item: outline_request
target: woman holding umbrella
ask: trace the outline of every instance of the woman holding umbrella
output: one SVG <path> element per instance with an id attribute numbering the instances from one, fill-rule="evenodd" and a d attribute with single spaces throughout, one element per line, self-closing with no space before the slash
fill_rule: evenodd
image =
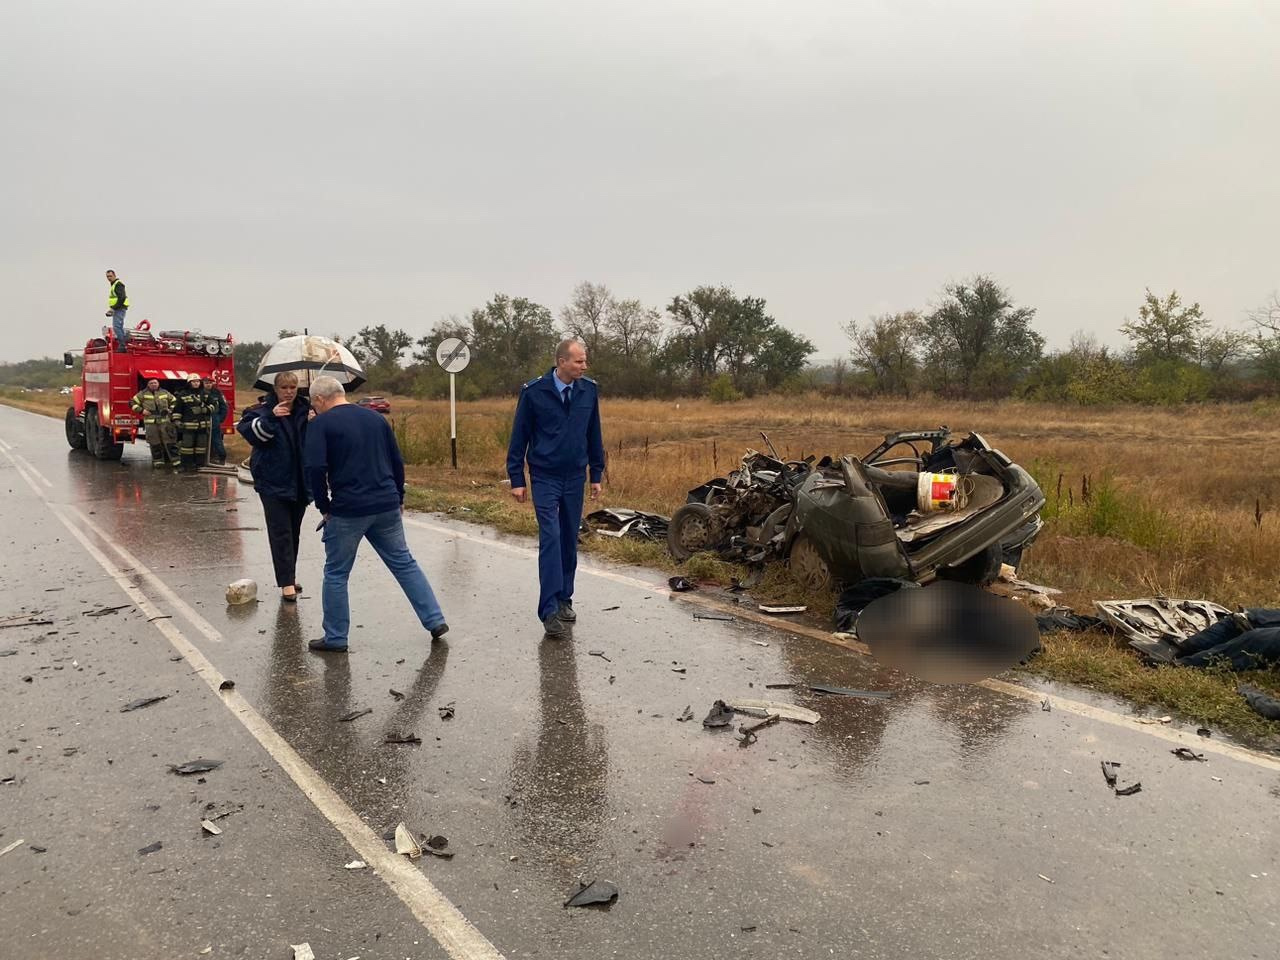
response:
<path id="1" fill-rule="evenodd" d="M 251 446 L 250 469 L 257 492 L 262 502 L 277 585 L 285 602 L 294 603 L 301 588 L 296 581 L 296 566 L 303 515 L 310 500 L 303 475 L 303 453 L 307 423 L 314 415 L 307 397 L 299 393 L 298 375 L 291 370 L 274 374 L 274 383 L 256 405 L 245 410 L 236 429 Z"/>

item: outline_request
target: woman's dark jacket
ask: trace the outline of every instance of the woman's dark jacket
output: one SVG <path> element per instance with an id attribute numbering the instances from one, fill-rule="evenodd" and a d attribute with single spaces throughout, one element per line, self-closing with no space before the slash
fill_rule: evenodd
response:
<path id="1" fill-rule="evenodd" d="M 251 446 L 250 470 L 259 495 L 310 503 L 303 472 L 303 454 L 308 417 L 311 407 L 307 398 L 300 394 L 295 398 L 289 417 L 279 418 L 273 412 L 279 401 L 274 393 L 267 393 L 256 405 L 244 410 L 236 429 Z"/>

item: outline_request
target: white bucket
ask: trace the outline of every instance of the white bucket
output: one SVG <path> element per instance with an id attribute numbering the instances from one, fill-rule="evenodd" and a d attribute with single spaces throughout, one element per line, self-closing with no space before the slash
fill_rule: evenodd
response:
<path id="1" fill-rule="evenodd" d="M 917 508 L 921 515 L 943 511 L 959 511 L 967 505 L 973 484 L 967 478 L 951 473 L 923 473 L 919 474 L 917 489 Z"/>

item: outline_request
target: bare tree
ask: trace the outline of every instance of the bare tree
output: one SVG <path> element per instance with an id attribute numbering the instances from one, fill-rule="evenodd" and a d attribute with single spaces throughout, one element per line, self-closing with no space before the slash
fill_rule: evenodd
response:
<path id="1" fill-rule="evenodd" d="M 567 333 L 583 342 L 590 354 L 595 353 L 604 334 L 608 316 L 616 302 L 607 285 L 582 282 L 574 289 L 570 303 L 562 309 L 560 319 Z"/>
<path id="2" fill-rule="evenodd" d="M 916 382 L 920 365 L 919 345 L 921 318 L 915 311 L 874 316 L 863 326 L 852 320 L 842 328 L 851 341 L 851 358 L 854 365 L 870 374 L 874 381 L 877 392 L 909 394 Z"/>
<path id="3" fill-rule="evenodd" d="M 613 300 L 604 320 L 605 328 L 615 341 L 619 353 L 624 357 L 630 359 L 639 355 L 652 352 L 657 348 L 663 325 L 660 313 L 654 309 L 646 307 L 638 299 Z"/>

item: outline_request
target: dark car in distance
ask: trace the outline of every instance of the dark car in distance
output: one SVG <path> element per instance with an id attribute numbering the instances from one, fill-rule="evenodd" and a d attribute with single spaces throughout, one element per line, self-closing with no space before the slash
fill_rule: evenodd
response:
<path id="1" fill-rule="evenodd" d="M 368 396 L 358 399 L 357 404 L 383 414 L 389 414 L 391 411 L 391 406 L 388 400 L 380 396 Z"/>

